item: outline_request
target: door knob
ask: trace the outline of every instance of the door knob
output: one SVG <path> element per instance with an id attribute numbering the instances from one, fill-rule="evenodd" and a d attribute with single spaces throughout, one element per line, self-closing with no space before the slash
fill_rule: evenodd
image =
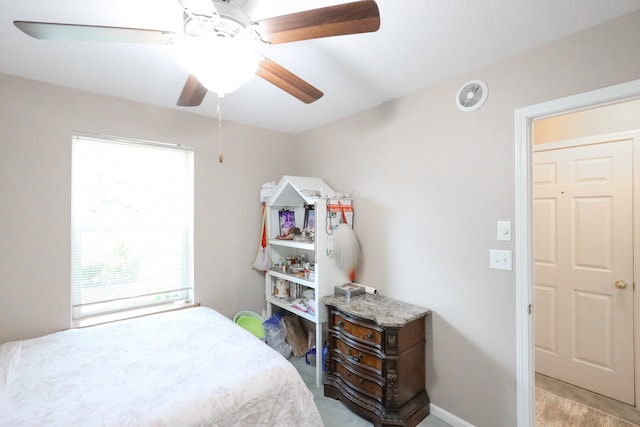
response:
<path id="1" fill-rule="evenodd" d="M 620 289 L 624 289 L 627 288 L 628 284 L 626 281 L 622 280 L 617 280 L 615 283 L 616 288 Z"/>

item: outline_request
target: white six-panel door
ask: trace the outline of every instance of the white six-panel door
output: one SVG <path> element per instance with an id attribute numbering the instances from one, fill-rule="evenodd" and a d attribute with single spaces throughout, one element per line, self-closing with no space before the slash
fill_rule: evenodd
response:
<path id="1" fill-rule="evenodd" d="M 535 282 L 535 365 L 538 372 L 632 405 L 634 401 L 633 316 L 633 194 L 632 139 L 614 141 L 601 141 L 588 145 L 535 152 L 533 165 Z"/>

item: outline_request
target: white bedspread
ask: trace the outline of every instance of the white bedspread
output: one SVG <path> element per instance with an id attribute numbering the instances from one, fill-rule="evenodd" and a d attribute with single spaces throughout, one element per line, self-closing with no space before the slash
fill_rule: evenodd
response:
<path id="1" fill-rule="evenodd" d="M 68 330 L 33 339 L 7 343 L 0 346 L 0 425 L 6 426 L 323 426 L 312 396 L 294 367 L 278 353 L 219 313 L 209 308 L 197 307 L 83 329 Z"/>

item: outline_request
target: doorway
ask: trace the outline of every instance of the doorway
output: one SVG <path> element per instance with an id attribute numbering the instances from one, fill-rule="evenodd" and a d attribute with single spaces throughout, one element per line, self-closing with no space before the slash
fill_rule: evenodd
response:
<path id="1" fill-rule="evenodd" d="M 515 197 L 516 201 L 514 230 L 515 238 L 516 316 L 516 369 L 517 391 L 517 414 L 518 426 L 535 426 L 534 388 L 535 381 L 534 372 L 534 357 L 533 274 L 532 177 L 532 124 L 533 120 L 620 102 L 640 98 L 640 79 L 630 82 L 515 110 Z M 640 241 L 640 232 L 634 230 L 634 244 L 637 248 Z M 634 211 L 640 210 L 639 202 L 636 197 Z M 636 326 L 635 331 L 637 342 L 638 328 Z M 636 264 L 636 277 L 638 275 L 637 260 Z M 634 281 L 639 282 L 635 276 Z"/>

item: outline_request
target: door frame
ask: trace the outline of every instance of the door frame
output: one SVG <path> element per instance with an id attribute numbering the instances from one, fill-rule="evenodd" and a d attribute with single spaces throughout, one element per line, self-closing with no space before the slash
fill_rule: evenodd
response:
<path id="1" fill-rule="evenodd" d="M 532 159 L 533 155 L 532 122 L 536 119 L 545 118 L 640 98 L 640 79 L 546 102 L 518 109 L 514 111 L 515 145 L 515 215 L 514 232 L 516 296 L 516 350 L 517 426 L 522 427 L 535 427 L 535 385 L 533 295 L 533 263 L 532 188 Z M 635 353 L 640 354 L 640 335 L 638 313 L 638 297 L 634 295 L 634 321 Z M 634 251 L 634 282 L 638 282 L 638 256 Z M 638 218 L 639 198 L 634 197 L 634 224 Z M 640 233 L 634 229 L 634 248 L 640 243 Z M 638 193 L 638 179 L 634 175 L 634 196 Z M 639 367 L 636 359 L 636 384 L 640 384 L 638 380 Z M 639 155 L 634 152 L 634 166 Z M 639 393 L 636 389 L 636 402 Z"/>

